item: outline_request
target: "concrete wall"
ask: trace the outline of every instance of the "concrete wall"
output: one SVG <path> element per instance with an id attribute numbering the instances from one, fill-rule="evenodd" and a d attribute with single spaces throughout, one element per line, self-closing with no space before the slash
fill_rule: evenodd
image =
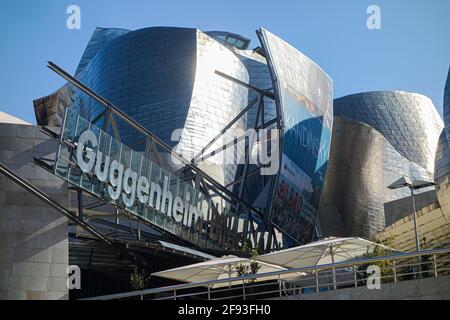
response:
<path id="1" fill-rule="evenodd" d="M 428 278 L 417 280 L 403 281 L 395 283 L 391 283 L 381 284 L 381 289 L 377 290 L 370 290 L 366 287 L 350 288 L 332 291 L 299 295 L 270 299 L 273 300 L 445 300 L 450 299 L 450 276 L 443 276 L 436 278 Z"/>
<path id="2" fill-rule="evenodd" d="M 66 285 L 66 269 L 68 265 L 68 244 L 67 219 L 48 207 L 42 202 L 0 174 L 0 299 L 68 299 L 68 292 Z M 31 163 L 34 157 L 55 158 L 56 143 L 39 131 L 38 127 L 30 125 L 23 125 L 0 123 L 0 162 L 4 164 L 49 194 L 63 205 L 67 205 L 67 189 L 62 180 Z"/>

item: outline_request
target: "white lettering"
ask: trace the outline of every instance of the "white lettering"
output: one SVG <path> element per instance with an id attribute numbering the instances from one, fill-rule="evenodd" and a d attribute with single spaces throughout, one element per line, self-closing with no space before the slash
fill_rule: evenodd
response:
<path id="1" fill-rule="evenodd" d="M 117 161 L 118 160 L 113 160 L 113 161 L 110 166 L 110 171 L 109 180 L 111 184 L 112 185 L 108 186 L 108 191 L 110 196 L 112 200 L 116 200 L 120 198 L 122 187 L 122 182 L 123 176 L 124 166 Z"/>
<path id="2" fill-rule="evenodd" d="M 131 168 L 127 168 L 125 171 L 123 179 L 123 187 L 124 193 L 122 194 L 122 198 L 124 203 L 127 207 L 131 207 L 134 205 L 135 199 L 136 183 L 137 177 L 137 173 L 132 170 Z"/>
<path id="3" fill-rule="evenodd" d="M 88 130 L 82 133 L 79 138 L 78 143 L 76 156 L 78 165 L 82 171 L 86 173 L 91 171 L 94 165 L 95 161 L 95 153 L 93 150 L 97 145 L 97 139 L 95 135 L 92 131 Z"/>

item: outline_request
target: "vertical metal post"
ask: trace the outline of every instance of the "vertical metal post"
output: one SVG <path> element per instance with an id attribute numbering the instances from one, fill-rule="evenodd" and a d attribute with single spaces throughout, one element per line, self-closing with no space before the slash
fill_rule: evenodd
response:
<path id="1" fill-rule="evenodd" d="M 238 195 L 239 198 L 242 199 L 244 191 L 244 185 L 245 187 L 248 172 L 248 168 L 251 154 L 252 148 L 258 138 L 258 137 L 253 136 L 251 141 L 248 139 L 244 138 L 244 149 L 245 163 L 243 169 L 241 181 L 239 186 Z M 261 102 L 263 98 L 263 94 L 259 94 L 259 95 L 255 103 L 258 103 L 258 107 L 255 121 L 254 126 L 255 131 L 258 125 L 258 121 L 261 110 Z M 252 212 L 247 207 L 248 212 L 249 218 L 248 218 L 250 226 L 250 231 L 251 235 L 254 235 L 255 246 L 257 249 L 258 245 L 256 242 L 256 237 L 255 230 L 251 231 L 253 227 L 252 216 Z M 238 202 L 238 210 L 242 210 L 242 204 Z M 237 151 L 237 148 L 234 150 Z M 234 145 L 237 146 L 237 144 Z"/>
<path id="2" fill-rule="evenodd" d="M 358 286 L 357 275 L 356 266 L 353 266 L 354 282 L 354 286 L 356 287 Z"/>
<path id="3" fill-rule="evenodd" d="M 211 300 L 210 289 L 210 287 L 209 284 L 207 289 L 208 295 L 208 300 Z"/>
<path id="4" fill-rule="evenodd" d="M 174 295 L 173 296 L 174 300 L 177 300 L 176 290 L 174 288 Z"/>
<path id="5" fill-rule="evenodd" d="M 107 133 L 109 133 L 109 125 L 110 127 L 112 113 L 110 108 L 106 108 L 104 111 L 104 116 L 103 131 Z"/>
<path id="6" fill-rule="evenodd" d="M 245 283 L 245 280 L 243 280 L 243 286 L 242 284 L 243 292 L 243 300 L 246 300 Z"/>
<path id="7" fill-rule="evenodd" d="M 393 268 L 394 278 L 394 282 L 397 282 L 397 278 L 396 267 L 396 262 L 397 261 L 393 260 Z"/>
<path id="8" fill-rule="evenodd" d="M 414 221 L 414 227 L 416 246 L 416 251 L 420 251 L 419 233 L 418 232 L 417 220 L 416 207 L 414 195 L 414 190 L 412 186 L 410 187 L 411 191 L 411 194 L 413 207 Z"/>
<path id="9" fill-rule="evenodd" d="M 332 268 L 333 283 L 333 287 L 335 291 L 337 288 L 336 274 L 336 270 L 334 266 Z M 334 254 L 332 245 L 330 245 L 330 253 L 333 266 L 335 263 Z"/>
<path id="10" fill-rule="evenodd" d="M 319 290 L 319 282 L 318 271 L 316 268 L 315 273 L 316 287 L 316 291 L 318 294 Z"/>
<path id="11" fill-rule="evenodd" d="M 80 219 L 84 221 L 83 206 L 82 190 L 81 188 L 77 188 L 77 193 L 78 211 L 78 215 Z"/>
<path id="12" fill-rule="evenodd" d="M 279 286 L 278 284 L 279 290 L 279 297 L 282 297 L 282 288 L 281 277 L 282 276 L 278 275 L 278 282 Z"/>
<path id="13" fill-rule="evenodd" d="M 437 265 L 436 258 L 436 254 L 433 254 L 433 259 L 434 269 L 434 273 L 435 277 L 438 277 Z"/>
<path id="14" fill-rule="evenodd" d="M 419 252 L 420 250 L 419 231 L 418 233 L 417 218 L 416 207 L 414 195 L 414 189 L 411 185 L 410 187 L 412 200 L 413 208 L 414 227 L 415 237 L 416 247 L 416 251 Z M 417 274 L 418 278 L 422 278 L 422 269 L 421 260 L 422 262 L 421 256 L 417 256 Z"/>
<path id="15" fill-rule="evenodd" d="M 336 272 L 336 271 L 335 267 L 332 267 L 333 279 L 333 287 L 335 291 L 337 288 Z"/>
<path id="16" fill-rule="evenodd" d="M 141 229 L 140 222 L 141 221 L 137 220 L 137 235 L 138 241 L 141 241 Z"/>
<path id="17" fill-rule="evenodd" d="M 264 95 L 261 99 L 261 113 L 260 117 L 261 123 L 260 122 L 261 128 L 262 129 L 264 129 L 265 119 L 265 115 L 264 117 L 265 112 L 265 108 Z M 261 187 L 264 188 L 266 183 L 265 175 L 261 175 Z"/>

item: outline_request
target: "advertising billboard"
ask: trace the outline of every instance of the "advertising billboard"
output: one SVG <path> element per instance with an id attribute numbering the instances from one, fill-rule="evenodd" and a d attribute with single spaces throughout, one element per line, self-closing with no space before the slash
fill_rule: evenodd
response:
<path id="1" fill-rule="evenodd" d="M 310 59 L 286 42 L 264 29 L 260 29 L 258 33 L 265 53 L 273 81 L 277 107 L 281 116 L 282 131 L 281 164 L 275 191 L 275 196 L 272 203 L 271 221 L 284 232 L 283 241 L 284 246 L 289 247 L 297 244 L 310 242 L 312 239 L 328 161 L 333 118 L 332 99 L 332 81 L 325 72 Z"/>

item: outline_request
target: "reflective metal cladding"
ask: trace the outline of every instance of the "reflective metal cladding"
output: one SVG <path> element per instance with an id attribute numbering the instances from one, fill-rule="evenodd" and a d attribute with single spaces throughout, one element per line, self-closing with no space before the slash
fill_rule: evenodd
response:
<path id="1" fill-rule="evenodd" d="M 333 101 L 333 82 L 318 65 L 282 39 L 263 29 L 257 31 L 262 48 L 248 50 L 250 40 L 234 33 L 219 31 L 204 32 L 193 28 L 153 27 L 133 31 L 114 28 L 98 28 L 94 33 L 80 61 L 75 75 L 81 82 L 114 104 L 188 159 L 194 159 L 208 148 L 214 151 L 198 166 L 243 201 L 258 209 L 258 217 L 253 217 L 239 205 L 227 204 L 226 209 L 241 219 L 224 222 L 223 229 L 231 228 L 243 239 L 248 239 L 246 232 L 254 228 L 261 236 L 251 237 L 253 242 L 286 247 L 311 241 L 319 218 L 324 235 L 370 237 L 385 227 L 384 203 L 407 196 L 408 190 L 386 190 L 387 186 L 402 175 L 428 180 L 434 175 L 436 162 L 436 180 L 440 181 L 450 174 L 449 128 L 443 131 L 443 124 L 430 99 L 419 94 L 395 91 L 368 92 L 346 96 Z M 104 114 L 104 108 L 68 84 L 51 95 L 34 101 L 37 121 L 42 125 L 59 125 L 66 107 L 102 130 L 111 126 L 113 132 L 104 131 L 135 151 L 158 154 L 130 128 Z M 233 120 L 232 129 L 266 128 L 279 130 L 279 135 L 268 140 L 278 141 L 280 166 L 272 177 L 261 176 L 262 164 L 225 163 L 214 152 L 225 147 L 226 135 L 209 147 L 210 142 Z M 166 158 L 159 162 L 174 175 L 180 175 L 181 164 L 173 164 Z M 445 124 L 450 123 L 449 81 L 447 81 L 444 111 Z M 235 141 L 237 157 L 242 159 L 243 145 Z M 259 147 L 258 140 L 251 150 L 252 155 Z M 435 162 L 435 153 L 441 131 L 441 138 Z M 234 81 L 218 75 L 217 70 L 228 76 Z M 245 109 L 249 111 L 235 119 Z"/>
<path id="2" fill-rule="evenodd" d="M 372 127 L 381 133 L 392 145 L 399 153 L 407 159 L 423 167 L 431 173 L 434 173 L 434 156 L 439 135 L 442 129 L 443 123 L 435 107 L 429 98 L 419 94 L 397 91 L 382 91 L 378 92 L 369 92 L 351 95 L 334 100 L 334 109 L 335 115 L 352 119 L 357 120 Z"/>
<path id="3" fill-rule="evenodd" d="M 197 29 L 164 27 L 156 27 L 130 31 L 119 29 L 98 29 L 94 34 L 82 57 L 76 76 L 80 81 L 96 92 L 124 110 L 130 116 L 142 124 L 164 141 L 173 147 L 177 146 L 179 152 L 192 157 L 230 122 L 247 102 L 248 90 L 215 75 L 214 70 L 222 71 L 244 82 L 248 82 L 248 73 L 244 65 L 237 56 L 217 41 Z M 94 101 L 85 95 L 74 92 L 71 96 L 72 104 L 84 118 L 101 126 L 103 108 Z M 213 158 L 200 166 L 224 185 L 234 178 L 234 166 L 223 166 Z M 118 123 L 121 140 L 128 145 L 142 150 L 146 147 L 137 142 L 135 132 Z M 245 128 L 245 122 L 240 119 L 233 128 Z M 62 90 L 67 91 L 72 90 L 69 85 Z M 55 114 L 64 108 L 56 108 Z M 56 122 L 50 117 L 50 121 Z M 51 109 L 46 106 L 45 110 Z"/>
<path id="4" fill-rule="evenodd" d="M 278 164 L 272 177 L 261 177 L 262 163 L 252 164 L 250 169 L 240 170 L 246 165 L 222 162 L 220 157 L 213 156 L 198 165 L 204 171 L 243 200 L 260 210 L 261 214 L 246 224 L 265 235 L 254 241 L 270 245 L 266 235 L 271 233 L 277 246 L 287 246 L 312 241 L 317 213 L 327 167 L 333 119 L 332 100 L 332 81 L 324 71 L 306 56 L 278 37 L 263 29 L 257 31 L 263 49 L 247 50 L 250 40 L 234 33 L 218 31 L 203 32 L 195 28 L 153 27 L 133 31 L 114 28 L 108 29 L 98 28 L 94 33 L 82 57 L 76 72 L 76 78 L 95 92 L 123 110 L 126 114 L 144 126 L 187 159 L 193 159 L 245 108 L 254 100 L 260 101 L 243 116 L 236 120 L 230 129 L 279 129 L 268 140 L 277 142 Z M 60 124 L 64 110 L 68 106 L 79 116 L 137 152 L 147 152 L 149 147 L 133 129 L 105 115 L 104 108 L 91 98 L 68 84 L 51 95 L 35 101 L 36 118 L 39 124 Z M 164 165 L 169 163 L 173 174 L 179 174 L 181 166 L 171 162 L 166 157 Z M 230 208 L 241 218 L 247 218 L 248 213 L 240 207 Z M 210 147 L 210 151 L 221 149 L 227 135 Z M 237 144 L 237 155 L 242 158 L 243 144 Z M 259 140 L 250 152 L 257 152 L 262 144 Z M 252 172 L 252 177 L 240 179 L 243 172 Z M 234 81 L 218 75 L 217 70 L 231 77 Z M 239 84 L 236 80 L 260 89 L 250 90 L 248 86 Z M 240 230 L 247 227 L 239 225 Z"/>
<path id="5" fill-rule="evenodd" d="M 324 235 L 347 236 L 351 235 L 369 237 L 382 230 L 385 226 L 384 203 L 410 195 L 408 189 L 387 190 L 387 186 L 403 175 L 424 180 L 432 180 L 434 169 L 434 157 L 439 135 L 443 126 L 442 121 L 430 99 L 419 94 L 402 92 L 367 92 L 344 97 L 334 100 L 335 119 L 331 149 L 331 155 L 324 190 L 324 195 L 321 201 L 319 218 Z"/>
<path id="6" fill-rule="evenodd" d="M 435 178 L 438 189 L 443 185 L 449 182 L 450 170 L 450 149 L 449 145 L 450 137 L 450 69 L 449 69 L 446 83 L 444 93 L 444 103 L 443 108 L 444 124 L 445 126 L 441 133 L 437 150 L 436 154 L 435 165 Z"/>

